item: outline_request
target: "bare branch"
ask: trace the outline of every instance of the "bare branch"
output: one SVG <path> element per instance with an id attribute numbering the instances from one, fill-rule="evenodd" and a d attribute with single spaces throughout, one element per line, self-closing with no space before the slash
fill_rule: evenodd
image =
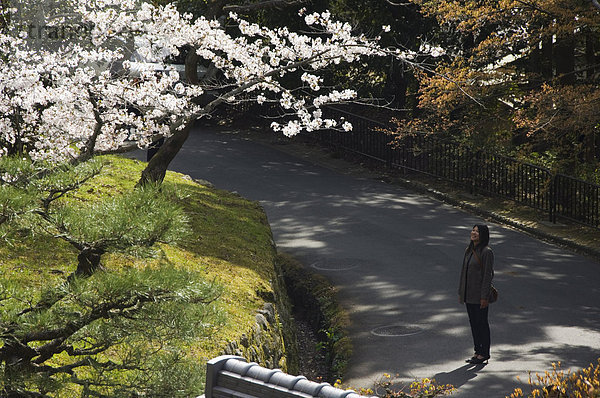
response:
<path id="1" fill-rule="evenodd" d="M 233 97 L 243 92 L 247 89 L 258 84 L 266 80 L 266 78 L 279 74 L 286 71 L 297 69 L 302 66 L 307 65 L 317 59 L 320 59 L 327 51 L 323 51 L 312 56 L 312 57 L 299 61 L 274 69 L 243 84 L 238 86 L 234 89 L 220 96 L 202 108 L 202 110 L 196 113 L 194 118 L 209 114 L 220 104 L 227 101 L 228 98 Z"/>
<path id="2" fill-rule="evenodd" d="M 242 13 L 252 12 L 252 11 L 268 9 L 280 9 L 288 7 L 295 6 L 303 4 L 308 3 L 308 0 L 267 0 L 254 3 L 249 3 L 241 5 L 227 5 L 223 7 L 223 11 L 230 11 Z"/>
<path id="3" fill-rule="evenodd" d="M 434 74 L 451 83 L 457 87 L 463 94 L 483 108 L 486 106 L 470 94 L 462 87 L 460 83 L 446 75 L 438 72 L 422 64 L 408 60 L 409 59 L 399 57 L 394 51 L 385 50 L 390 56 L 397 58 L 414 69 L 418 69 L 426 72 Z"/>
<path id="4" fill-rule="evenodd" d="M 548 15 L 552 17 L 557 17 L 556 15 L 549 11 L 541 8 L 536 4 L 534 2 L 530 2 L 523 0 L 515 0 L 519 3 L 527 7 L 529 7 L 535 10 Z M 593 0 L 591 1 L 595 1 L 597 0 Z"/>
<path id="5" fill-rule="evenodd" d="M 386 0 L 387 3 L 395 7 L 398 6 L 410 6 L 413 4 L 409 2 L 395 3 L 390 0 Z"/>
<path id="6" fill-rule="evenodd" d="M 600 9 L 600 4 L 598 0 L 591 0 L 592 4 L 597 8 Z"/>

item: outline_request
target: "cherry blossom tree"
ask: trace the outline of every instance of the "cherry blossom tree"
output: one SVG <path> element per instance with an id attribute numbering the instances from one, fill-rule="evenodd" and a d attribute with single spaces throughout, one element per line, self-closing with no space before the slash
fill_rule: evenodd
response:
<path id="1" fill-rule="evenodd" d="M 159 138 L 167 139 L 143 173 L 141 181 L 161 181 L 170 162 L 184 143 L 195 120 L 210 116 L 219 106 L 246 101 L 275 104 L 283 110 L 284 120 L 272 123 L 273 130 L 289 136 L 322 128 L 351 129 L 351 125 L 323 117 L 322 106 L 332 103 L 356 100 L 356 93 L 351 90 L 337 90 L 323 81 L 319 71 L 341 62 L 350 63 L 369 57 L 393 56 L 409 64 L 411 55 L 378 46 L 377 40 L 354 34 L 349 24 L 333 20 L 328 12 L 318 14 L 299 11 L 307 26 L 307 33 L 292 32 L 285 27 L 270 29 L 248 22 L 232 13 L 227 21 L 209 20 L 179 13 L 173 5 L 155 6 L 139 0 L 76 0 L 74 9 L 85 26 L 89 27 L 89 40 L 66 42 L 57 50 L 30 49 L 25 32 L 18 35 L 0 34 L 0 136 L 3 154 L 25 152 L 35 159 L 82 161 L 96 154 L 121 152 L 146 147 Z M 169 64 L 169 59 L 179 55 L 182 48 L 191 48 L 202 61 L 218 71 L 196 84 L 185 81 Z"/>

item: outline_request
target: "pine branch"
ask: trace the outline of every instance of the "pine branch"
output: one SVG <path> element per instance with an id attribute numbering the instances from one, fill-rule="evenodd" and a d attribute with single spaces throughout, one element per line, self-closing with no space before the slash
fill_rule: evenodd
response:
<path id="1" fill-rule="evenodd" d="M 5 347 L 0 348 L 0 359 L 13 355 L 18 351 L 18 356 L 25 359 L 37 357 L 31 363 L 40 365 L 60 352 L 66 352 L 70 355 L 92 355 L 101 352 L 107 348 L 104 344 L 88 349 L 75 349 L 69 345 L 64 345 L 65 341 L 73 335 L 96 320 L 103 319 L 110 319 L 118 316 L 127 317 L 140 310 L 147 303 L 165 301 L 173 298 L 173 292 L 163 289 L 158 289 L 154 291 L 143 293 L 137 293 L 132 296 L 123 298 L 114 302 L 103 303 L 92 309 L 90 313 L 81 317 L 76 321 L 67 322 L 65 326 L 58 328 L 27 333 L 20 339 L 15 338 L 14 344 L 10 344 L 10 350 Z M 48 341 L 50 342 L 35 348 L 31 348 L 27 344 L 33 342 L 42 342 Z"/>
<path id="2" fill-rule="evenodd" d="M 53 367 L 48 365 L 38 366 L 34 367 L 36 372 L 41 373 L 46 373 L 49 375 L 53 375 L 61 373 L 73 374 L 74 370 L 80 367 L 89 366 L 91 365 L 89 358 L 85 358 L 85 359 L 66 365 L 58 367 Z"/>
<path id="3" fill-rule="evenodd" d="M 69 322 L 64 326 L 59 328 L 28 333 L 23 337 L 22 342 L 27 343 L 37 341 L 43 341 L 54 340 L 38 348 L 38 352 L 42 352 L 47 348 L 51 348 L 56 345 L 55 340 L 65 340 L 84 327 L 99 319 L 110 319 L 120 312 L 143 303 L 156 301 L 160 296 L 160 294 L 147 293 L 142 294 L 140 293 L 133 296 L 124 298 L 115 302 L 109 302 L 101 304 L 94 308 L 86 315 L 82 316 L 76 321 Z"/>
<path id="4" fill-rule="evenodd" d="M 62 188 L 58 189 L 48 189 L 48 195 L 42 201 L 42 206 L 46 213 L 47 212 L 51 203 L 56 200 L 62 197 L 68 193 L 77 189 L 88 181 L 96 176 L 101 173 L 101 168 L 98 168 L 82 178 L 75 181 Z"/>
<path id="5" fill-rule="evenodd" d="M 112 361 L 100 362 L 91 357 L 87 357 L 79 361 L 58 367 L 54 367 L 47 365 L 39 366 L 35 366 L 36 372 L 42 372 L 51 375 L 62 373 L 72 374 L 77 368 L 89 366 L 93 366 L 97 368 L 102 368 L 109 371 L 120 370 L 144 370 L 144 367 L 122 364 L 118 364 Z M 87 379 L 84 384 L 93 384 Z"/>
<path id="6" fill-rule="evenodd" d="M 85 349 L 76 349 L 72 346 L 67 346 L 64 351 L 71 356 L 89 356 L 98 354 L 103 352 L 107 350 L 110 346 L 106 344 L 102 344 L 94 347 L 89 348 Z"/>
<path id="7" fill-rule="evenodd" d="M 59 234 L 48 234 L 52 235 L 56 238 L 62 239 L 70 244 L 79 251 L 82 251 L 86 248 L 85 245 L 69 235 L 67 228 L 61 223 L 56 222 L 49 214 L 46 209 L 45 211 L 36 211 L 35 213 L 38 215 L 49 224 L 58 230 Z"/>

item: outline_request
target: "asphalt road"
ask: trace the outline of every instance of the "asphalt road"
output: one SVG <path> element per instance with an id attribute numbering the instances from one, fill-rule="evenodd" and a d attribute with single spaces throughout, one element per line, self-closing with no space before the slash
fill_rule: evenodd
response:
<path id="1" fill-rule="evenodd" d="M 497 224 L 490 224 L 491 241 L 496 260 L 494 281 L 500 292 L 500 300 L 491 306 L 492 358 L 487 366 L 465 364 L 464 359 L 472 355 L 472 342 L 465 308 L 458 304 L 457 287 L 462 257 L 472 226 L 483 221 L 458 209 L 402 188 L 371 179 L 342 174 L 281 152 L 275 147 L 252 142 L 237 133 L 226 134 L 196 129 L 171 165 L 172 170 L 210 181 L 218 188 L 235 191 L 250 199 L 260 201 L 267 213 L 278 249 L 293 255 L 306 265 L 328 277 L 339 290 L 339 298 L 351 317 L 350 335 L 355 349 L 344 382 L 352 388 L 370 387 L 385 371 L 406 382 L 425 377 L 434 377 L 438 382 L 454 384 L 459 389 L 452 397 L 503 397 L 510 394 L 514 387 L 527 385 L 528 371 L 541 372 L 550 369 L 552 362 L 561 361 L 564 368 L 584 367 L 600 358 L 600 264 Z"/>

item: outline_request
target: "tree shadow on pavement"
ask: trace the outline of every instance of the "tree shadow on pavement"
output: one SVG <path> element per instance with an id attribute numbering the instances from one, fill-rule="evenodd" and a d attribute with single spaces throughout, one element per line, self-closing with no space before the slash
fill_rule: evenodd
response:
<path id="1" fill-rule="evenodd" d="M 204 131 L 191 135 L 172 167 L 195 178 L 207 179 L 220 188 L 233 190 L 259 203 L 265 208 L 278 249 L 285 251 L 330 280 L 351 320 L 349 331 L 354 350 L 344 382 L 357 387 L 367 387 L 383 373 L 399 374 L 403 380 L 434 376 L 438 382 L 462 388 L 452 396 L 464 398 L 502 397 L 516 386 L 525 386 L 517 377 L 526 378 L 529 370 L 543 372 L 559 359 L 567 366 L 583 366 L 597 359 L 600 348 L 600 307 L 597 298 L 600 293 L 598 263 L 497 224 L 491 225 L 496 275 L 494 279 L 501 297 L 490 317 L 495 361 L 484 371 L 468 364 L 455 369 L 466 353 L 472 352 L 466 311 L 458 303 L 456 289 L 462 260 L 472 226 L 484 222 L 481 218 L 414 192 L 369 178 L 354 178 L 243 140 L 238 137 Z M 231 256 L 231 247 L 244 247 L 245 241 L 258 239 L 255 231 L 242 229 L 245 220 L 241 220 L 240 227 L 220 241 L 221 252 L 214 257 Z M 399 326 L 422 329 L 419 334 L 375 335 L 376 329 Z M 252 255 L 239 260 L 250 266 L 255 263 Z M 206 212 L 222 212 L 219 202 Z M 196 244 L 202 245 L 209 237 L 203 237 Z"/>

